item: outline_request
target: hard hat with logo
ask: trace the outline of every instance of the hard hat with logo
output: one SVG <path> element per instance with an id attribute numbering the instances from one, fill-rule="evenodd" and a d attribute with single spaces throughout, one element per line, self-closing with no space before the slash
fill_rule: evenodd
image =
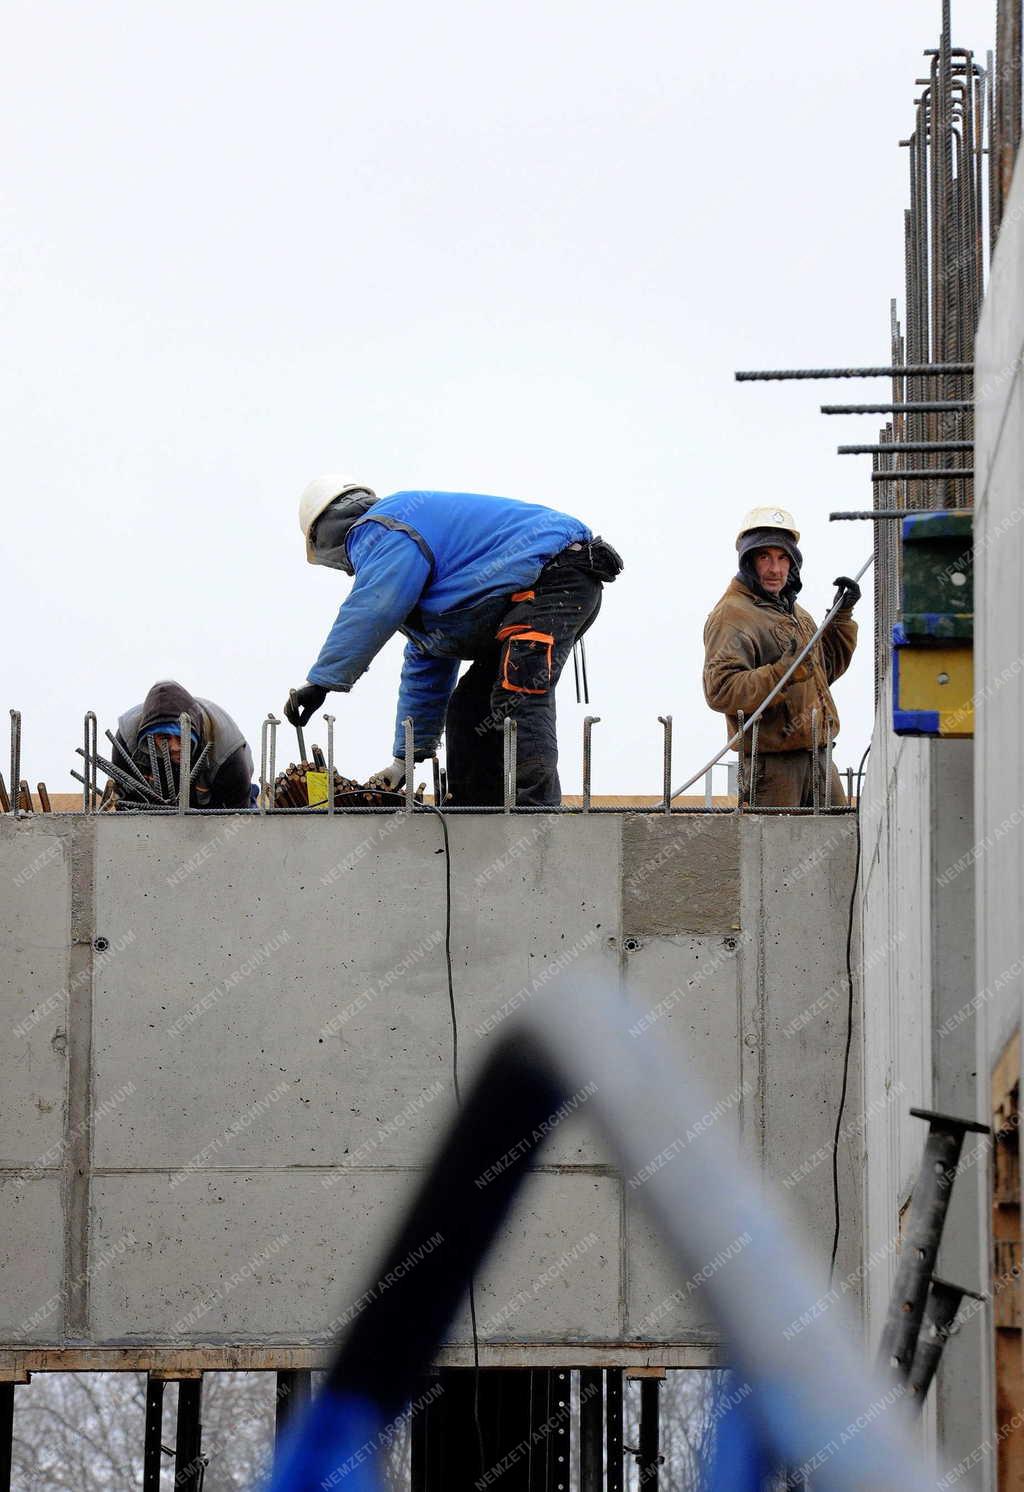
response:
<path id="1" fill-rule="evenodd" d="M 315 522 L 334 501 L 348 493 L 359 493 L 375 501 L 375 495 L 369 487 L 349 475 L 325 474 L 311 481 L 302 492 L 299 503 L 299 521 L 301 530 L 305 539 L 307 560 L 312 564 L 318 563 L 311 539 L 311 535 Z"/>
<path id="2" fill-rule="evenodd" d="M 799 543 L 800 534 L 790 513 L 780 507 L 755 507 L 747 513 L 742 521 L 737 537 L 738 546 L 744 535 L 754 530 L 773 529 L 781 530 L 789 534 L 795 543 Z"/>

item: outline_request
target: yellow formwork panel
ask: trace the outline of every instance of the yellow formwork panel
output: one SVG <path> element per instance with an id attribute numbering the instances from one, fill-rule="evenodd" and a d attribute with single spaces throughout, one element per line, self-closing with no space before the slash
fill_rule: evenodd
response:
<path id="1" fill-rule="evenodd" d="M 916 647 L 904 645 L 898 648 L 898 708 L 905 713 L 932 713 L 938 717 L 938 735 L 945 737 L 972 737 L 974 730 L 973 687 L 973 648 L 969 646 L 943 648 L 931 646 Z"/>

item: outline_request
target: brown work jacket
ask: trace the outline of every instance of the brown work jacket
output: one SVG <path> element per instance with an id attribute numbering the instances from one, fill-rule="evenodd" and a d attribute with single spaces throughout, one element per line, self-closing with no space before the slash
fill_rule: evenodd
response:
<path id="1" fill-rule="evenodd" d="M 812 636 L 816 626 L 810 614 L 797 605 L 791 614 L 782 604 L 762 598 L 735 577 L 707 619 L 704 632 L 705 652 L 703 687 L 709 707 L 726 714 L 729 738 L 738 730 L 738 711 L 749 717 L 781 678 L 795 655 L 786 651 L 794 636 L 800 649 Z M 847 670 L 856 645 L 857 625 L 849 609 L 840 611 L 783 690 L 759 721 L 758 751 L 777 752 L 808 748 L 813 744 L 812 712 L 817 708 L 817 741 L 820 746 L 839 732 L 839 717 L 828 685 Z"/>

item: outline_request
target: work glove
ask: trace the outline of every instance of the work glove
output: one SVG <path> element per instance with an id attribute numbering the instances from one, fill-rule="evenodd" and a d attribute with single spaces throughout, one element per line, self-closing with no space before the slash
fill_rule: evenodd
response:
<path id="1" fill-rule="evenodd" d="M 839 576 L 832 582 L 842 594 L 842 610 L 852 609 L 861 598 L 861 589 L 855 580 L 845 576 Z"/>
<path id="2" fill-rule="evenodd" d="M 405 762 L 395 757 L 387 767 L 373 774 L 368 780 L 366 785 L 369 787 L 396 791 L 404 784 L 406 773 Z"/>
<path id="3" fill-rule="evenodd" d="M 294 703 L 290 695 L 283 707 L 283 714 L 290 724 L 300 728 L 306 726 L 314 713 L 326 700 L 328 691 L 317 684 L 307 683 L 294 691 Z"/>

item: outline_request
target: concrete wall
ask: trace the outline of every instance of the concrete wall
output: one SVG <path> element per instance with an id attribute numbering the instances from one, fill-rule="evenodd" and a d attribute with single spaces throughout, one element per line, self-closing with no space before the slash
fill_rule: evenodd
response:
<path id="1" fill-rule="evenodd" d="M 376 1251 L 453 1114 L 450 1017 L 444 975 L 444 866 L 438 822 L 423 815 L 241 816 L 0 818 L 0 913 L 4 935 L 0 1188 L 5 1213 L 1 1346 L 35 1349 L 0 1365 L 55 1365 L 44 1349 L 78 1347 L 81 1364 L 134 1364 L 205 1344 L 204 1363 L 296 1366 L 357 1303 Z M 832 1222 L 830 1154 L 845 1028 L 845 935 L 854 862 L 851 818 L 603 815 L 451 816 L 454 979 L 466 1085 L 503 1021 L 528 999 L 556 996 L 561 971 L 621 979 L 637 1008 L 636 1036 L 698 1051 L 720 1123 L 775 1177 L 806 1224 L 826 1269 Z M 476 1283 L 485 1361 L 704 1363 L 718 1359 L 718 1339 L 698 1290 L 672 1300 L 680 1284 L 586 1122 L 584 1098 L 578 1115 L 558 1125 L 500 1246 Z M 854 1046 L 849 1127 L 840 1153 L 844 1227 L 838 1268 L 855 1303 L 860 1243 L 859 1043 Z M 468 1361 L 468 1320 L 454 1327 L 446 1361 Z"/>
<path id="2" fill-rule="evenodd" d="M 901 1221 L 918 1173 L 927 1124 L 909 1115 L 910 1106 L 975 1117 L 974 933 L 972 743 L 894 737 L 885 698 L 876 722 L 861 808 L 863 842 L 859 963 L 864 992 L 865 1242 L 867 1336 L 872 1351 L 879 1339 L 896 1270 Z M 973 1314 L 946 1352 L 930 1404 L 931 1443 L 943 1445 L 943 1466 L 954 1464 L 978 1446 L 985 1333 L 984 1316 Z M 969 1163 L 955 1186 L 939 1259 L 938 1274 L 973 1289 L 981 1288 L 985 1260 L 977 1223 L 977 1158 L 986 1159 L 986 1148 L 968 1140 L 963 1154 Z"/>
<path id="3" fill-rule="evenodd" d="M 1020 1027 L 1024 953 L 1024 883 L 1022 877 L 1024 802 L 1024 686 L 1024 608 L 1021 603 L 1021 577 L 1024 572 L 1024 391 L 1024 159 L 1018 158 L 1012 190 L 1004 214 L 976 345 L 975 556 L 976 631 L 975 636 L 975 751 L 977 955 L 977 1060 L 980 1116 L 988 1120 L 991 1071 L 1012 1033 Z M 990 1195 L 984 1174 L 979 1195 L 980 1224 L 988 1246 Z M 994 1394 L 986 1355 L 986 1435 L 995 1429 Z"/>

